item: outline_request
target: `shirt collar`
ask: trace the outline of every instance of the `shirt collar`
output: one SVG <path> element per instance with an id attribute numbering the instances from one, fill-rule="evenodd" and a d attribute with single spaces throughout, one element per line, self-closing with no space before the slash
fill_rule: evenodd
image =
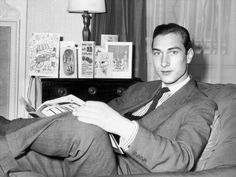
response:
<path id="1" fill-rule="evenodd" d="M 186 84 L 191 78 L 189 75 L 186 79 L 181 82 L 168 87 L 170 89 L 171 95 L 175 93 L 176 92 Z M 162 88 L 167 86 L 162 82 Z"/>

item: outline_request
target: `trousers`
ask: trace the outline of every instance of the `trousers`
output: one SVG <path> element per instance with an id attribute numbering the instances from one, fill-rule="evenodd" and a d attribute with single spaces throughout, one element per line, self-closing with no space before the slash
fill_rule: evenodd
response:
<path id="1" fill-rule="evenodd" d="M 83 175 L 93 175 L 104 176 L 117 174 L 117 167 L 115 155 L 113 150 L 107 133 L 100 128 L 93 125 L 83 123 L 79 121 L 70 113 L 65 113 L 60 115 L 44 118 L 27 119 L 23 120 L 17 120 L 12 123 L 9 123 L 7 130 L 4 137 L 0 138 L 0 146 L 1 150 L 0 155 L 0 177 L 3 173 L 6 176 L 23 176 L 28 174 L 29 176 L 70 177 L 75 177 Z"/>

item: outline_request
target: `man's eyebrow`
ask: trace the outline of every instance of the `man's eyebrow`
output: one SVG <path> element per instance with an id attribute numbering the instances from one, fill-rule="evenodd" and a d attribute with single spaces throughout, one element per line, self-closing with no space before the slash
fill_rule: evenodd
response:
<path id="1" fill-rule="evenodd" d="M 172 47 L 167 49 L 168 50 L 181 50 L 182 52 L 182 48 L 178 47 Z M 161 49 L 156 48 L 152 48 L 152 51 L 161 51 Z"/>
<path id="2" fill-rule="evenodd" d="M 170 47 L 172 48 L 168 48 L 168 50 L 177 50 L 175 49 L 180 50 L 182 51 L 182 48 L 178 47 Z"/>
<path id="3" fill-rule="evenodd" d="M 152 51 L 161 51 L 161 50 L 156 48 L 152 48 Z"/>

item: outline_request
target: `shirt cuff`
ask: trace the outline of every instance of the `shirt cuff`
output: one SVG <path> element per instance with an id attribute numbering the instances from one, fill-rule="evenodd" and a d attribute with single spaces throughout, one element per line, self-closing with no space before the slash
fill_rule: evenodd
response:
<path id="1" fill-rule="evenodd" d="M 119 145 L 124 151 L 127 151 L 129 148 L 131 144 L 134 140 L 137 134 L 139 128 L 139 124 L 135 121 L 132 121 L 132 122 L 134 125 L 134 127 L 130 137 L 126 139 L 122 137 L 120 138 Z"/>

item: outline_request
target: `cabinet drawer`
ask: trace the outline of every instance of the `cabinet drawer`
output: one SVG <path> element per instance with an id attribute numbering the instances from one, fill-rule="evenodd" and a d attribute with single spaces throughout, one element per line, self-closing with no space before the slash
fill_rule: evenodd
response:
<path id="1" fill-rule="evenodd" d="M 47 79 L 43 78 L 45 79 L 41 79 L 42 85 L 42 100 L 43 102 L 47 100 L 56 98 L 70 94 L 72 94 L 82 99 L 83 100 L 97 100 L 107 102 L 114 98 L 122 95 L 124 91 L 125 90 L 131 85 L 142 80 L 138 79 L 85 79 Z"/>

